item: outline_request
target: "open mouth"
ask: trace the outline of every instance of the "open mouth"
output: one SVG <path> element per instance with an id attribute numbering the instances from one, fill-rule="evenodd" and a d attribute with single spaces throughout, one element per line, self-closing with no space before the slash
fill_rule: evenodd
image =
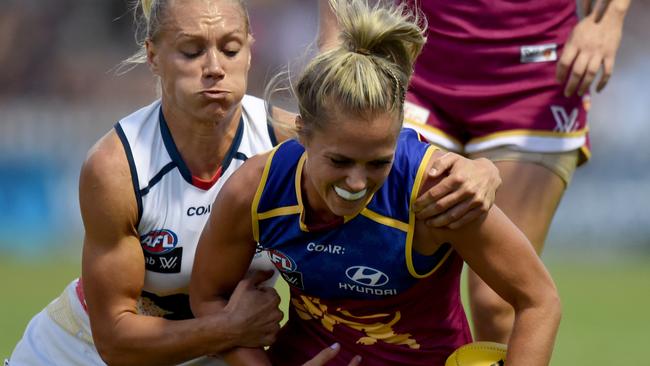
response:
<path id="1" fill-rule="evenodd" d="M 362 198 L 366 195 L 368 189 L 364 189 L 358 192 L 354 193 L 352 193 L 336 186 L 334 186 L 334 189 L 337 195 L 343 199 L 347 201 L 354 201 L 358 200 Z"/>

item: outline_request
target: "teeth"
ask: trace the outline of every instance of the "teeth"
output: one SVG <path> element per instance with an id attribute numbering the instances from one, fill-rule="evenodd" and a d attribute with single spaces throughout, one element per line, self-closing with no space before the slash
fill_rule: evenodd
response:
<path id="1" fill-rule="evenodd" d="M 362 189 L 364 190 L 355 193 L 347 192 L 349 191 L 343 189 L 336 186 L 334 186 L 334 189 L 338 196 L 339 196 L 345 200 L 350 201 L 354 201 L 359 199 L 365 196 L 367 191 L 367 189 Z"/>

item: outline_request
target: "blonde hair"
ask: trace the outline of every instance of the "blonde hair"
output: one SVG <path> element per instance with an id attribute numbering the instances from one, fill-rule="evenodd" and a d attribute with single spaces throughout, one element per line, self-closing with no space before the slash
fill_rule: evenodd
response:
<path id="1" fill-rule="evenodd" d="M 136 0 L 133 4 L 133 9 L 136 26 L 136 42 L 139 47 L 138 51 L 128 58 L 120 63 L 117 72 L 121 74 L 127 72 L 139 64 L 146 63 L 147 59 L 147 55 L 145 43 L 147 39 L 155 42 L 160 32 L 166 9 L 168 8 L 170 2 L 175 0 Z M 250 34 L 250 24 L 248 12 L 243 0 L 229 0 L 238 4 L 242 12 L 245 22 L 246 32 Z M 202 0 L 205 1 L 213 1 L 211 0 Z"/>
<path id="2" fill-rule="evenodd" d="M 331 113 L 334 107 L 341 111 L 359 116 L 366 116 L 385 112 L 396 113 L 400 121 L 403 114 L 403 106 L 406 89 L 413 71 L 414 63 L 426 40 L 425 33 L 426 25 L 417 12 L 409 10 L 404 4 L 396 5 L 394 3 L 369 5 L 368 0 L 330 0 L 329 4 L 338 21 L 340 30 L 338 46 L 315 57 L 307 66 L 293 89 L 298 102 L 299 113 L 304 123 L 306 131 L 300 132 L 309 135 L 314 129 L 318 129 L 333 117 Z"/>

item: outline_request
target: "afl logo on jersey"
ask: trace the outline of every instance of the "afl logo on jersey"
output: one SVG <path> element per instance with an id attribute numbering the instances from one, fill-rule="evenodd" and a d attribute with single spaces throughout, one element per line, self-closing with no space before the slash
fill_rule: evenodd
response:
<path id="1" fill-rule="evenodd" d="M 296 270 L 297 266 L 295 262 L 288 256 L 281 252 L 276 250 L 268 250 L 268 254 L 271 261 L 280 271 L 285 272 L 292 272 Z"/>
<path id="2" fill-rule="evenodd" d="M 388 283 L 389 279 L 387 275 L 380 271 L 370 267 L 360 266 L 352 266 L 347 269 L 345 273 L 348 278 L 353 281 L 357 283 L 362 285 L 375 287 L 382 286 Z"/>
<path id="3" fill-rule="evenodd" d="M 140 237 L 142 247 L 146 252 L 154 254 L 162 254 L 167 253 L 174 249 L 178 243 L 178 237 L 173 231 L 166 229 L 160 230 L 154 230 Z"/>

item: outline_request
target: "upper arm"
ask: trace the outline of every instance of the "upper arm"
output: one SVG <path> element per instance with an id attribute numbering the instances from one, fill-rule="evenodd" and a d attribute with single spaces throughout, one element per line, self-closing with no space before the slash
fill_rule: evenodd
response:
<path id="1" fill-rule="evenodd" d="M 321 51 L 329 49 L 336 45 L 338 41 L 339 28 L 337 19 L 330 6 L 328 0 L 319 0 L 319 21 L 318 42 L 318 46 Z"/>
<path id="2" fill-rule="evenodd" d="M 513 306 L 531 302 L 555 290 L 552 279 L 528 239 L 506 216 L 498 207 L 493 206 L 485 217 L 467 225 L 461 229 L 451 230 L 445 230 L 445 235 L 454 248 L 475 272 L 496 292 Z"/>
<path id="3" fill-rule="evenodd" d="M 465 261 L 488 285 L 507 301 L 512 304 L 525 298 L 538 295 L 542 292 L 555 288 L 552 280 L 528 239 L 506 216 L 498 207 L 493 206 L 484 217 L 473 221 L 458 229 L 434 228 L 428 226 L 422 221 L 417 221 L 415 229 L 414 248 L 420 248 L 422 252 L 431 253 L 437 245 L 448 241 Z M 418 195 L 426 192 L 439 181 L 441 177 L 431 177 L 427 175 L 419 187 Z M 430 168 L 433 161 L 442 152 L 434 152 L 427 168 Z"/>
<path id="4" fill-rule="evenodd" d="M 210 217 L 203 230 L 196 251 L 190 285 L 190 297 L 192 309 L 197 315 L 211 312 L 208 308 L 212 302 L 218 301 L 232 292 L 236 285 L 245 275 L 255 251 L 256 245 L 253 235 L 251 212 L 251 207 L 262 173 L 268 154 L 262 154 L 248 159 L 226 182 L 215 200 Z"/>
<path id="5" fill-rule="evenodd" d="M 135 313 L 136 303 L 144 282 L 144 260 L 135 225 L 137 221 L 138 211 L 128 163 L 122 146 L 114 131 L 111 131 L 92 148 L 81 170 L 79 186 L 79 196 L 81 212 L 85 231 L 82 261 L 82 274 L 85 295 L 92 327 L 96 340 L 104 336 L 108 337 L 121 316 L 128 313 Z"/>

